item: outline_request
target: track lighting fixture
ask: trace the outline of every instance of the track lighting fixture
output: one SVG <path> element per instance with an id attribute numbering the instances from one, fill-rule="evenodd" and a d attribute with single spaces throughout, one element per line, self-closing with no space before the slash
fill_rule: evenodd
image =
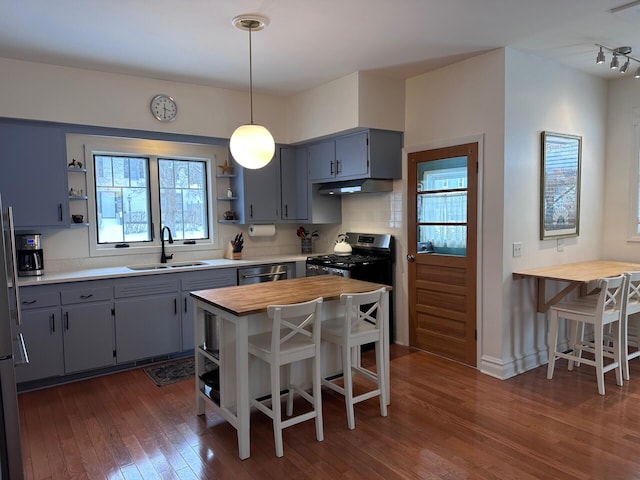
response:
<path id="1" fill-rule="evenodd" d="M 630 60 L 640 64 L 640 59 L 637 58 L 631 55 L 632 48 L 628 46 L 614 48 L 610 48 L 604 45 L 596 44 L 597 47 L 599 47 L 599 51 L 596 57 L 596 64 L 604 64 L 606 59 L 605 58 L 604 49 L 612 53 L 612 59 L 610 63 L 610 69 L 615 70 L 619 68 L 620 74 L 626 74 L 630 66 Z M 640 78 L 640 65 L 634 73 L 634 78 Z M 624 57 L 626 60 L 620 68 L 619 64 L 619 57 Z"/>

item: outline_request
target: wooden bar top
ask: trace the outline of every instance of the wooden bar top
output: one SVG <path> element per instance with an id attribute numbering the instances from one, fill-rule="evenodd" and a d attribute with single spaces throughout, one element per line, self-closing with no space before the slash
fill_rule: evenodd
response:
<path id="1" fill-rule="evenodd" d="M 539 268 L 513 272 L 513 276 L 515 279 L 531 277 L 573 282 L 581 282 L 586 283 L 595 280 L 599 278 L 617 276 L 626 271 L 636 271 L 640 270 L 640 263 L 636 263 L 602 260 L 587 261 Z"/>
<path id="2" fill-rule="evenodd" d="M 312 300 L 319 297 L 323 297 L 325 301 L 338 299 L 342 293 L 360 293 L 375 290 L 384 286 L 391 291 L 391 287 L 386 285 L 332 275 L 319 275 L 278 281 L 189 292 L 191 296 L 197 299 L 237 316 L 266 312 L 268 305 L 299 303 Z"/>

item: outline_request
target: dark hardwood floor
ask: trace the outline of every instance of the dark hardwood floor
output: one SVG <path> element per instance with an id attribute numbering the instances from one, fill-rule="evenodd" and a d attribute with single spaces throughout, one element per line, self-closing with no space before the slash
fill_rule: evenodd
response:
<path id="1" fill-rule="evenodd" d="M 141 369 L 133 370 L 19 395 L 23 450 L 26 479 L 332 479 L 608 479 L 640 479 L 640 361 L 632 362 L 631 380 L 618 388 L 612 373 L 606 374 L 606 397 L 598 395 L 593 368 L 584 366 L 567 373 L 565 360 L 557 363 L 555 379 L 547 380 L 544 366 L 506 381 L 497 380 L 471 369 L 406 347 L 393 346 L 391 366 L 391 404 L 387 418 L 380 417 L 377 398 L 356 405 L 356 430 L 347 429 L 343 398 L 323 388 L 324 442 L 316 442 L 313 420 L 284 430 L 284 458 L 275 457 L 270 419 L 256 411 L 251 418 L 251 458 L 238 460 L 235 430 L 208 409 L 206 416 L 195 416 L 195 388 L 193 379 L 162 387 L 155 386 Z"/>

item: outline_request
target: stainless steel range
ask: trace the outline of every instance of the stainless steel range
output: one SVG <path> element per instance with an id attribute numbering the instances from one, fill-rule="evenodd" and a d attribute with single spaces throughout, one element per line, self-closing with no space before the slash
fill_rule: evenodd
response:
<path id="1" fill-rule="evenodd" d="M 306 276 L 321 275 L 325 274 L 341 276 L 393 286 L 394 238 L 388 234 L 374 234 L 347 232 L 346 240 L 351 246 L 351 254 L 331 254 L 306 257 Z M 390 316 L 390 339 L 393 340 L 393 291 L 391 291 L 389 308 Z"/>
<path id="2" fill-rule="evenodd" d="M 331 254 L 307 257 L 306 264 L 306 276 L 327 274 L 353 278 L 392 285 L 393 243 L 393 236 L 386 234 L 371 234 L 348 232 L 346 241 L 351 245 L 352 250 L 351 254 Z"/>

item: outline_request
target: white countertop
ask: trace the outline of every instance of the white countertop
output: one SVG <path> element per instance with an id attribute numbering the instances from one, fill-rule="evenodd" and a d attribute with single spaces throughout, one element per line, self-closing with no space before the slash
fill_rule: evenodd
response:
<path id="1" fill-rule="evenodd" d="M 191 271 L 265 264 L 305 261 L 308 255 L 282 255 L 251 258 L 244 258 L 240 260 L 219 259 L 209 260 L 193 260 L 193 263 L 202 263 L 202 265 L 187 266 L 155 270 L 132 270 L 124 266 L 96 268 L 63 272 L 47 273 L 41 276 L 19 277 L 18 286 L 43 285 L 79 281 L 147 275 L 159 275 Z M 191 262 L 174 262 L 178 264 Z M 166 264 L 171 267 L 172 262 Z"/>

